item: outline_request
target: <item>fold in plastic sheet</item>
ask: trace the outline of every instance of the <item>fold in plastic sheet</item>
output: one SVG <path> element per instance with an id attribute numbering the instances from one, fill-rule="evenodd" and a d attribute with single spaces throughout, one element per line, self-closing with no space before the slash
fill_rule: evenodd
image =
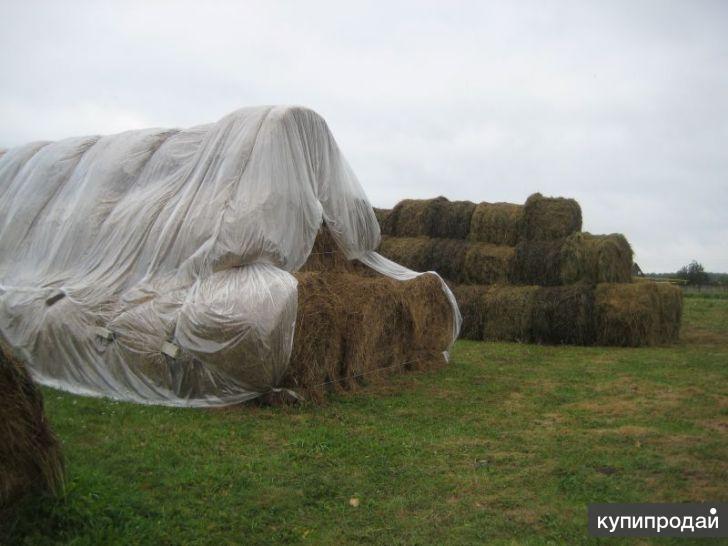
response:
<path id="1" fill-rule="evenodd" d="M 239 110 L 214 123 L 181 130 L 153 129 L 29 144 L 0 153 L 0 331 L 6 342 L 23 355 L 36 381 L 76 393 L 149 403 L 184 406 L 210 406 L 231 404 L 251 399 L 275 387 L 286 371 L 292 347 L 297 307 L 297 284 L 292 274 L 305 263 L 323 220 L 347 258 L 358 259 L 383 274 L 402 280 L 418 275 L 374 253 L 380 241 L 379 225 L 359 182 L 341 154 L 323 119 L 311 110 L 297 107 L 258 107 Z M 452 293 L 442 284 L 454 308 L 453 341 L 461 320 Z"/>

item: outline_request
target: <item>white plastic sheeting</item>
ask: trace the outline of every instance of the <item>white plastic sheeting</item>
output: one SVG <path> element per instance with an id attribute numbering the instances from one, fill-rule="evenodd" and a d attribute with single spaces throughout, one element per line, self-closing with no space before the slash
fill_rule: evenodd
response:
<path id="1" fill-rule="evenodd" d="M 72 392 L 156 404 L 202 406 L 232 404 L 261 395 L 277 385 L 285 373 L 292 347 L 297 307 L 297 282 L 290 273 L 304 265 L 323 219 L 347 258 L 358 259 L 381 273 L 402 280 L 418 275 L 376 254 L 381 233 L 371 206 L 320 115 L 300 107 L 256 107 L 239 110 L 214 123 L 183 130 L 154 129 L 30 144 L 5 151 L 0 157 L 0 331 L 6 342 L 21 353 L 38 382 Z M 460 327 L 460 316 L 453 295 L 442 285 L 454 308 L 453 341 Z"/>

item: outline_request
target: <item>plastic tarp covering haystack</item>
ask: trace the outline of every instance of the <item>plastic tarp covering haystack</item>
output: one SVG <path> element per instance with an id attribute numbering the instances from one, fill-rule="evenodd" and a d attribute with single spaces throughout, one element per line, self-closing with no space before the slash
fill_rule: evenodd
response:
<path id="1" fill-rule="evenodd" d="M 303 266 L 323 221 L 348 259 L 357 259 L 385 276 L 403 280 L 419 275 L 376 254 L 381 235 L 372 207 L 320 115 L 300 107 L 256 107 L 239 110 L 214 123 L 182 130 L 152 129 L 31 144 L 7 150 L 0 158 L 0 334 L 26 360 L 35 380 L 70 392 L 147 403 L 186 406 L 211 406 L 238 403 L 275 389 L 286 371 L 292 347 L 297 308 L 297 283 L 291 273 Z M 442 283 L 454 309 L 453 341 L 459 329 L 460 317 L 453 296 Z"/>

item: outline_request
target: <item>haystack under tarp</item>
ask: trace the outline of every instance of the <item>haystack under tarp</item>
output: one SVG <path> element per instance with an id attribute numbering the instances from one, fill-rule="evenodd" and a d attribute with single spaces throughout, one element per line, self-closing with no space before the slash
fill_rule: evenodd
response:
<path id="1" fill-rule="evenodd" d="M 294 274 L 307 262 L 323 221 L 345 258 L 402 283 L 420 275 L 375 253 L 381 237 L 375 214 L 356 178 L 340 152 L 324 120 L 313 111 L 297 107 L 258 107 L 239 110 L 214 123 L 181 130 L 151 129 L 30 144 L 9 150 L 0 159 L 0 334 L 24 357 L 33 376 L 41 383 L 74 392 L 156 404 L 203 406 L 231 404 L 254 398 L 279 385 L 288 372 L 297 324 L 298 281 Z M 459 330 L 459 312 L 449 289 L 437 279 L 451 306 L 445 351 Z"/>

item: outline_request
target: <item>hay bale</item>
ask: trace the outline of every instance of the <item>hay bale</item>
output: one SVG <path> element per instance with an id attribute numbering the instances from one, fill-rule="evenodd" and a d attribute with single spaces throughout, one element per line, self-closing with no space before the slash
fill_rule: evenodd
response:
<path id="1" fill-rule="evenodd" d="M 626 283 L 631 281 L 632 275 L 632 249 L 624 236 L 620 234 L 602 235 L 594 235 L 584 232 L 579 232 L 573 234 L 566 239 L 561 251 L 561 283 L 570 284 L 582 281 L 588 282 L 593 284 L 606 282 L 617 283 Z"/>
<path id="2" fill-rule="evenodd" d="M 582 218 L 580 206 L 574 199 L 560 198 L 547 198 L 538 193 L 529 196 L 524 206 L 522 238 L 531 241 L 549 240 L 563 238 L 581 230 L 582 224 Z"/>
<path id="3" fill-rule="evenodd" d="M 473 241 L 489 243 L 497 245 L 506 245 L 513 246 L 517 244 L 523 228 L 524 206 L 510 203 L 491 203 L 481 202 L 475 208 L 471 220 L 469 234 L 469 239 Z"/>
<path id="4" fill-rule="evenodd" d="M 471 242 L 459 239 L 444 239 L 383 237 L 379 252 L 386 257 L 416 271 L 435 271 L 448 280 L 455 283 L 478 284 L 490 284 L 507 281 L 511 272 L 515 249 L 511 247 Z"/>
<path id="5" fill-rule="evenodd" d="M 550 287 L 539 287 L 533 295 L 531 311 L 531 320 L 529 340 L 538 343 L 589 345 L 594 343 L 596 336 L 594 314 L 594 288 L 589 285 L 582 284 L 577 285 Z"/>
<path id="6" fill-rule="evenodd" d="M 660 332 L 664 343 L 672 343 L 678 341 L 680 333 L 683 304 L 683 291 L 679 286 L 666 282 L 656 282 L 656 288 L 658 292 L 661 306 L 660 319 Z"/>
<path id="7" fill-rule="evenodd" d="M 467 245 L 462 272 L 457 276 L 463 282 L 474 284 L 492 284 L 508 282 L 512 274 L 515 251 L 514 247 L 486 243 L 472 242 Z"/>
<path id="8" fill-rule="evenodd" d="M 392 373 L 400 373 L 404 370 L 428 368 L 443 362 L 442 352 L 448 347 L 452 330 L 452 311 L 438 279 L 431 275 L 423 275 L 408 281 L 398 281 L 382 276 L 364 276 L 346 272 L 324 271 L 297 273 L 299 298 L 296 328 L 290 366 L 281 386 L 295 389 L 316 400 L 321 400 L 327 391 L 349 391 L 362 384 L 380 380 Z"/>
<path id="9" fill-rule="evenodd" d="M 327 227 L 323 223 L 317 234 L 310 254 L 305 264 L 301 267 L 300 271 L 307 271 L 342 270 L 352 271 L 358 268 L 355 263 L 347 259 L 343 252 L 339 248 Z"/>
<path id="10" fill-rule="evenodd" d="M 509 341 L 528 342 L 532 340 L 532 320 L 534 299 L 540 287 L 534 286 L 493 286 L 485 290 L 484 297 L 484 315 L 482 339 L 496 341 Z"/>
<path id="11" fill-rule="evenodd" d="M 462 316 L 462 323 L 460 333 L 460 338 L 474 340 L 483 340 L 483 325 L 485 318 L 485 308 L 484 295 L 486 291 L 486 287 L 477 285 L 452 285 L 451 289 L 455 297 Z"/>
<path id="12" fill-rule="evenodd" d="M 661 283 L 641 282 L 628 284 L 604 283 L 597 285 L 595 302 L 597 331 L 597 343 L 603 345 L 634 346 L 656 345 L 676 341 L 678 337 L 682 303 L 680 288 Z"/>
<path id="13" fill-rule="evenodd" d="M 374 207 L 373 209 L 381 231 L 383 232 L 384 226 L 388 218 L 392 211 L 391 209 L 386 209 L 378 208 Z"/>
<path id="14" fill-rule="evenodd" d="M 561 275 L 561 269 L 562 249 L 565 239 L 555 239 L 553 240 L 526 240 L 519 243 L 515 249 L 511 279 L 514 284 L 553 286 L 560 285 L 562 280 Z"/>
<path id="15" fill-rule="evenodd" d="M 407 199 L 398 203 L 387 217 L 384 223 L 382 232 L 386 235 L 401 237 L 415 237 L 424 236 L 436 238 L 457 239 L 463 239 L 467 237 L 475 204 L 468 201 L 450 201 L 444 197 L 438 197 L 434 199 L 422 200 Z"/>
<path id="16" fill-rule="evenodd" d="M 431 256 L 432 240 L 424 237 L 395 237 L 383 236 L 378 252 L 384 256 L 406 267 L 415 271 L 427 271 L 432 269 L 431 264 Z"/>
<path id="17" fill-rule="evenodd" d="M 433 239 L 421 237 L 417 238 L 409 238 L 383 237 L 379 250 L 382 255 L 415 271 L 437 271 L 443 278 L 457 282 L 464 282 L 466 254 L 469 246 L 466 241 L 458 239 Z"/>
<path id="18" fill-rule="evenodd" d="M 4 347 L 0 346 L 0 433 L 0 509 L 8 506 L 25 494 L 34 491 L 43 491 L 57 492 L 62 485 L 64 466 L 59 441 L 51 429 L 45 415 L 42 394 L 33 382 L 24 366 Z"/>

